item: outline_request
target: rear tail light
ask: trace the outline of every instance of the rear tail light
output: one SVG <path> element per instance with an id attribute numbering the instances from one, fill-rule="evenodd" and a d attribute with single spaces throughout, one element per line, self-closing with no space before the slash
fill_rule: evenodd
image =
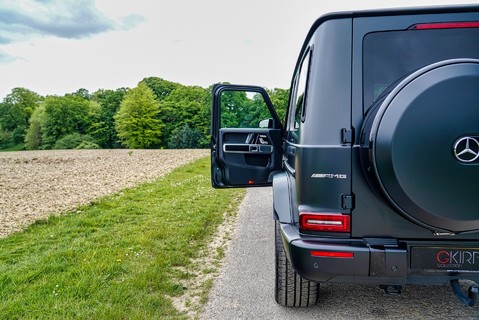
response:
<path id="1" fill-rule="evenodd" d="M 335 232 L 341 232 L 350 233 L 350 215 L 346 215 L 338 213 L 321 213 L 301 212 L 299 216 L 300 224 L 300 231 L 312 231 Z"/>
<path id="2" fill-rule="evenodd" d="M 311 250 L 310 253 L 312 257 L 317 257 L 336 258 L 342 258 L 349 259 L 354 258 L 354 253 L 352 252 L 332 251 L 321 251 Z"/>
<path id="3" fill-rule="evenodd" d="M 479 21 L 474 21 L 472 22 L 450 22 L 432 23 L 428 23 L 413 25 L 410 29 L 420 30 L 435 29 L 444 29 L 465 28 L 475 28 L 479 27 Z"/>

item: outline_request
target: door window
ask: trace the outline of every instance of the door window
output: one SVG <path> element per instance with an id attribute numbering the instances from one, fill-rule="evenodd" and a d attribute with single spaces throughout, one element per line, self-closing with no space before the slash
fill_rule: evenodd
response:
<path id="1" fill-rule="evenodd" d="M 221 93 L 221 111 L 220 128 L 260 128 L 260 123 L 272 118 L 272 116 L 262 94 L 256 92 L 244 91 L 230 91 L 226 90 Z"/>
<path id="2" fill-rule="evenodd" d="M 288 125 L 288 141 L 295 143 L 299 143 L 300 131 L 301 124 L 305 119 L 306 109 L 307 87 L 310 65 L 311 48 L 309 49 L 303 58 L 301 66 L 296 76 L 295 81 L 295 86 L 293 90 L 293 96 L 291 100 L 290 111 Z"/>

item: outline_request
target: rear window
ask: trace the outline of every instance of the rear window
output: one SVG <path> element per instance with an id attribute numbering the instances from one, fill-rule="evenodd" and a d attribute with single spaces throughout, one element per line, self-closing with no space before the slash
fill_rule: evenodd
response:
<path id="1" fill-rule="evenodd" d="M 455 58 L 479 58 L 479 28 L 465 28 L 459 29 L 414 30 L 382 32 L 371 33 L 365 36 L 363 44 L 363 85 L 364 109 L 366 110 L 387 87 L 401 78 L 420 68 L 439 61 Z"/>

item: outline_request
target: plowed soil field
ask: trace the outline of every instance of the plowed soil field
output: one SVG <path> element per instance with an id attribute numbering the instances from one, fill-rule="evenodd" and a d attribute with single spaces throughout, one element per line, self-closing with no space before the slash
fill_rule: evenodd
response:
<path id="1" fill-rule="evenodd" d="M 154 180 L 168 173 L 177 167 L 197 159 L 208 155 L 208 150 L 75 150 L 7 152 L 0 153 L 0 238 L 19 230 L 37 220 L 72 209 L 81 204 L 86 204 L 99 197 L 117 192 L 125 188 L 134 186 L 140 183 Z"/>

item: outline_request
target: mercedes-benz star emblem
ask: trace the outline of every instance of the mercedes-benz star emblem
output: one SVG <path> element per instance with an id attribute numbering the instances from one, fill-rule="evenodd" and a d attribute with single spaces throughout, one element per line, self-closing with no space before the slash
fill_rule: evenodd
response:
<path id="1" fill-rule="evenodd" d="M 469 137 L 464 137 L 457 140 L 454 146 L 454 154 L 457 160 L 467 163 L 472 162 L 479 158 L 479 142 L 475 138 L 467 136 Z"/>

